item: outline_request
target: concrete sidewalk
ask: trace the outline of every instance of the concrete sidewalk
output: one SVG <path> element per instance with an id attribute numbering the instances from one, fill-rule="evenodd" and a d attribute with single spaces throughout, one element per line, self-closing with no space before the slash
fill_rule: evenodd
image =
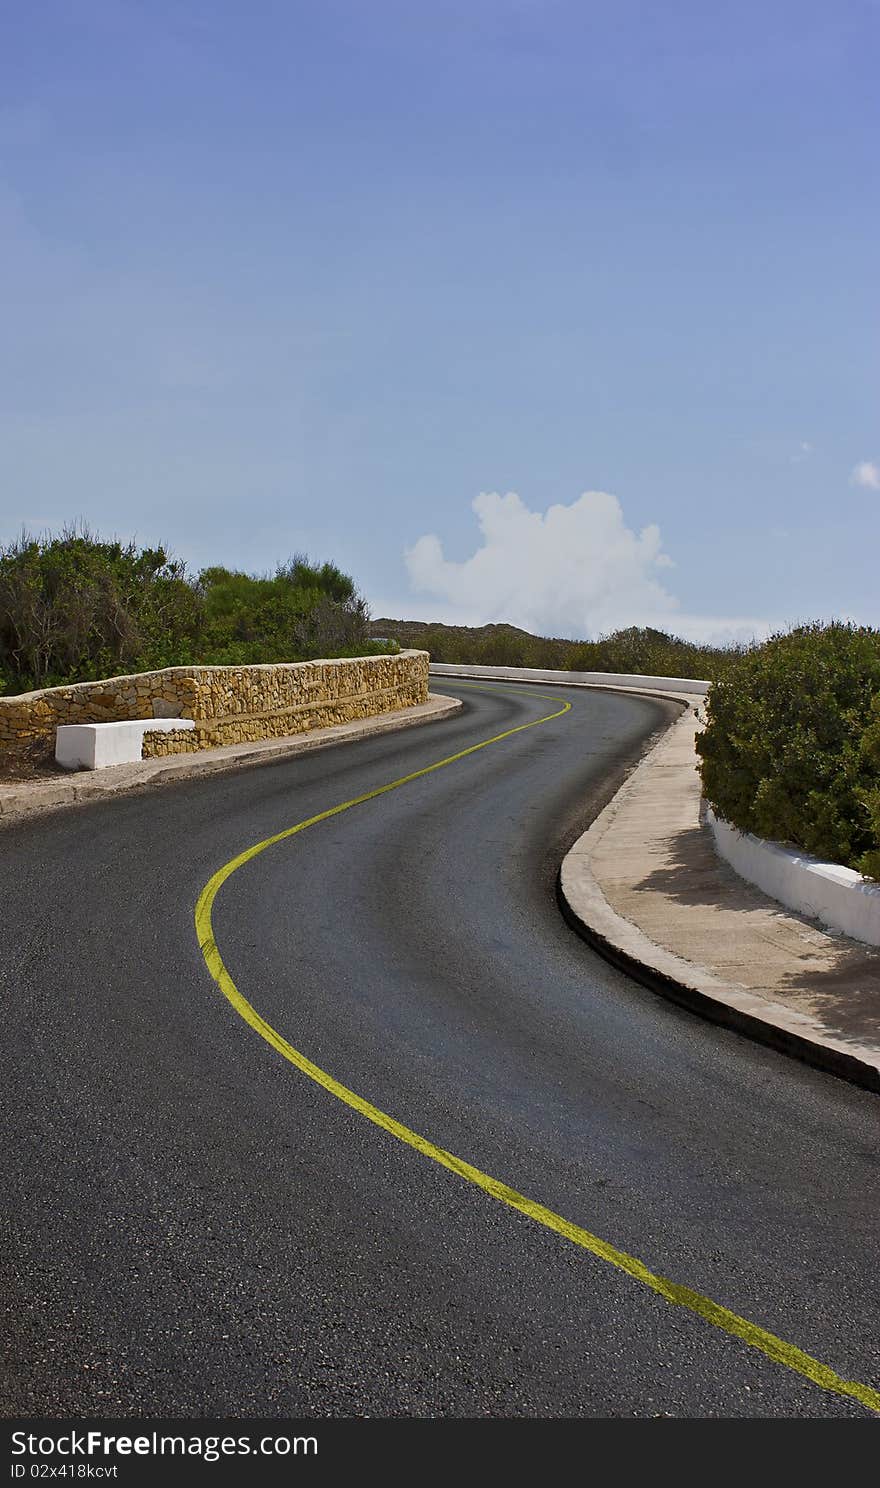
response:
<path id="1" fill-rule="evenodd" d="M 702 1013 L 822 1068 L 880 1091 L 880 953 L 788 911 L 745 882 L 718 856 L 708 830 L 700 825 L 700 786 L 694 747 L 701 698 L 691 697 L 687 710 L 669 729 L 563 861 L 559 893 L 566 916 L 598 949 L 646 983 Z"/>
<path id="2" fill-rule="evenodd" d="M 441 720 L 462 709 L 460 700 L 430 693 L 424 703 L 300 734 L 145 760 L 138 763 L 117 765 L 94 771 L 60 772 L 48 779 L 0 784 L 0 824 L 34 813 L 104 799 L 119 793 L 286 759 L 336 745 Z"/>

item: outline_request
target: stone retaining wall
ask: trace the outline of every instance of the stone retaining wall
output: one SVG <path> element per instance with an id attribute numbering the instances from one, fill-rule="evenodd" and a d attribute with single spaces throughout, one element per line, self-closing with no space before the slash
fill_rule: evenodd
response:
<path id="1" fill-rule="evenodd" d="M 204 666 L 174 667 L 160 671 L 53 688 L 0 699 L 0 759 L 53 757 L 57 725 L 161 717 L 193 718 L 197 727 L 145 736 L 144 757 L 192 751 L 227 744 L 287 736 L 423 703 L 428 697 L 428 652 L 408 650 L 397 655 L 235 667 Z"/>

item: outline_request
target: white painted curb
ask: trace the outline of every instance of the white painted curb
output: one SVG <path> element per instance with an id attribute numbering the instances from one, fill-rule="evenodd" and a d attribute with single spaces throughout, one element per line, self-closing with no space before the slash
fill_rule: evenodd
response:
<path id="1" fill-rule="evenodd" d="M 606 687 L 638 691 L 660 691 L 704 696 L 709 690 L 710 682 L 700 679 L 688 679 L 632 674 L 624 674 L 461 664 L 442 664 L 431 662 L 429 672 L 438 676 L 458 676 L 502 680 L 540 682 L 579 686 Z"/>
<path id="2" fill-rule="evenodd" d="M 819 920 L 823 925 L 872 946 L 880 946 L 880 883 L 870 880 L 842 865 L 824 862 L 798 850 L 742 832 L 717 817 L 709 804 L 704 802 L 704 814 L 720 856 L 742 877 L 791 910 Z"/>

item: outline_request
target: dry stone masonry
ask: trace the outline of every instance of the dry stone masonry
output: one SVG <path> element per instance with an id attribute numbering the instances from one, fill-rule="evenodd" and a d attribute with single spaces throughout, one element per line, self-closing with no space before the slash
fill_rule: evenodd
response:
<path id="1" fill-rule="evenodd" d="M 144 758 L 205 749 L 221 745 L 288 736 L 423 703 L 428 697 L 428 652 L 408 650 L 397 655 L 233 667 L 185 666 L 97 682 L 79 683 L 0 699 L 0 758 L 54 756 L 55 730 L 61 724 L 91 723 L 163 717 L 194 719 L 195 729 L 146 734 L 143 749 Z"/>

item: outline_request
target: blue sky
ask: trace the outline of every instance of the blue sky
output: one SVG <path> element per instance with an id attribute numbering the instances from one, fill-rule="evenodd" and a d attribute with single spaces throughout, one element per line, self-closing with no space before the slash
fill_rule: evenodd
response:
<path id="1" fill-rule="evenodd" d="M 262 570 L 300 549 L 353 571 L 377 614 L 517 622 L 562 635 L 651 620 L 692 635 L 725 636 L 835 613 L 880 625 L 880 448 L 877 265 L 880 11 L 875 0 L 717 5 L 539 0 L 253 0 L 39 0 L 6 9 L 0 53 L 0 256 L 5 354 L 0 362 L 0 540 L 81 516 L 101 531 L 167 543 L 194 567 L 216 562 Z"/>

